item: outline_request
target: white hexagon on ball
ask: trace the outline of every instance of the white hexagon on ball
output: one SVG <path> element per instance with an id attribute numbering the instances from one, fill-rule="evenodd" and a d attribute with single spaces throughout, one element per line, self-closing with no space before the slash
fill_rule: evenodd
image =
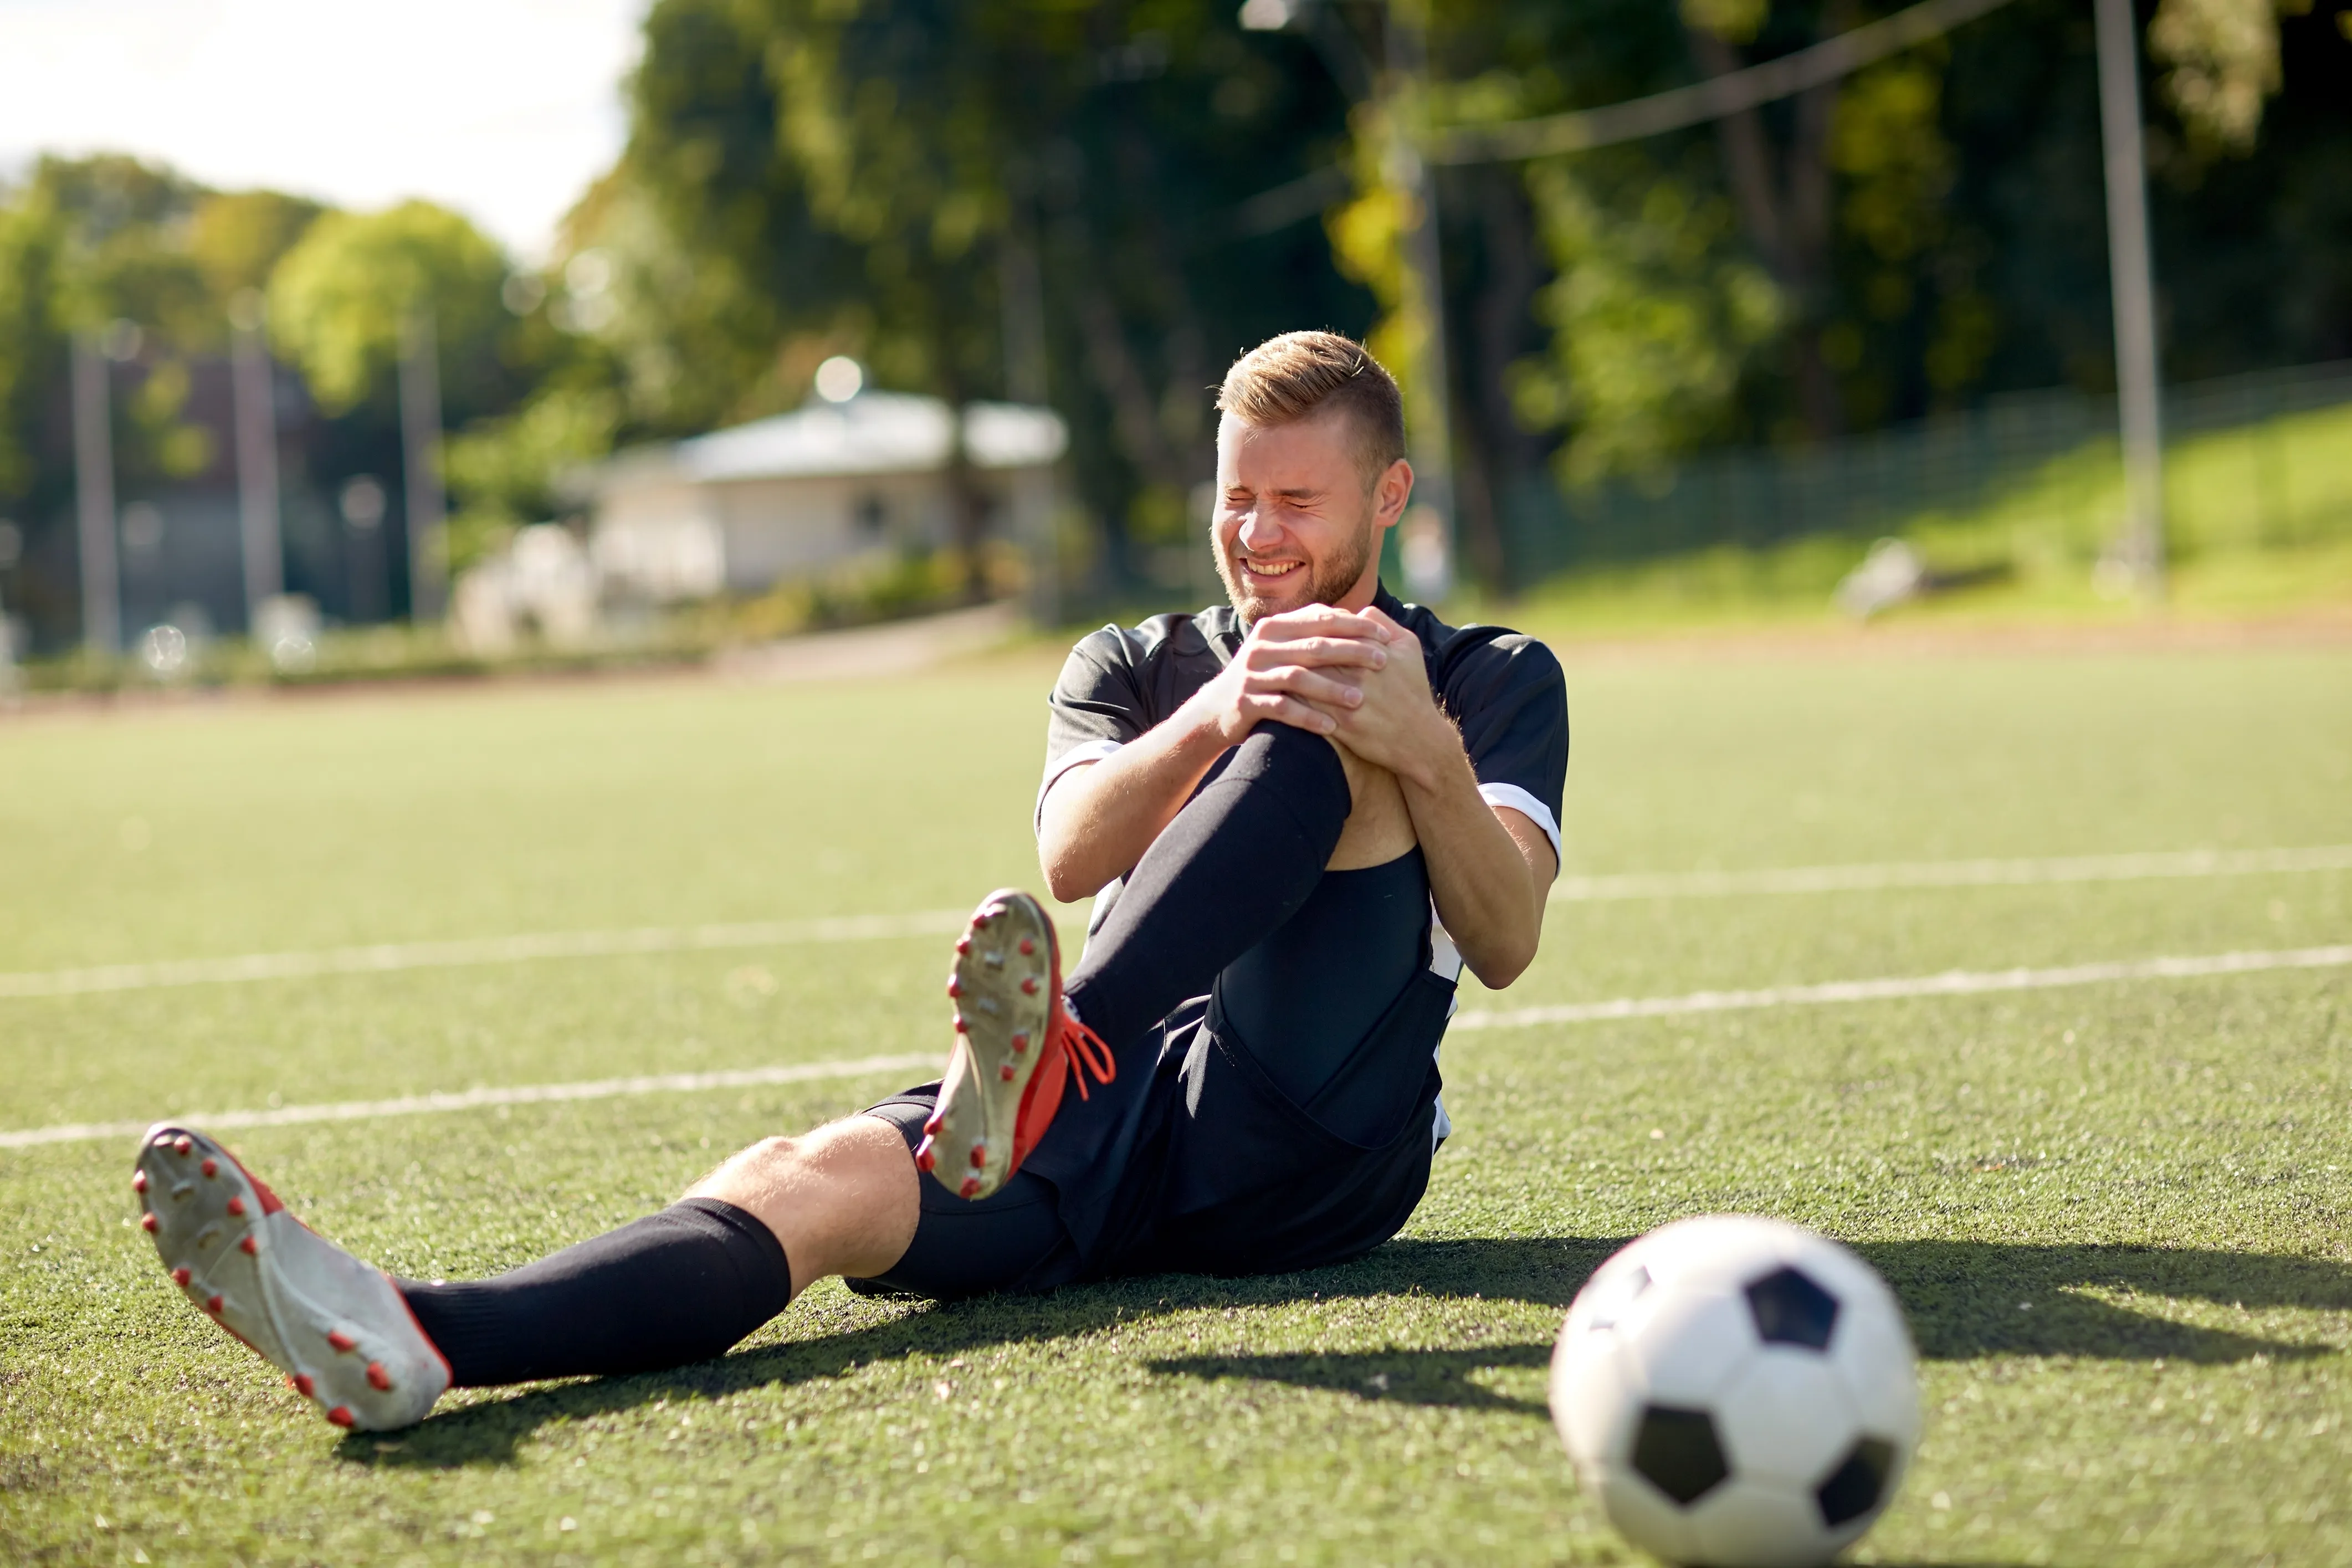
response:
<path id="1" fill-rule="evenodd" d="M 1552 1360 L 1551 1412 L 1580 1478 L 1629 1540 L 1669 1562 L 1727 1568 L 1795 1568 L 1828 1561 L 1870 1529 L 1896 1489 L 1918 1436 L 1918 1405 L 1913 1347 L 1895 1295 L 1860 1257 L 1792 1224 L 1750 1216 L 1719 1215 L 1680 1221 L 1636 1240 L 1603 1264 L 1572 1305 Z"/>

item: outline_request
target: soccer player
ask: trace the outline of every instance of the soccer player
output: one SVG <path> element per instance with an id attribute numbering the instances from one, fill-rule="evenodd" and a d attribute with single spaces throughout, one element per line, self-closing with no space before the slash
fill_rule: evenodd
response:
<path id="1" fill-rule="evenodd" d="M 143 1139 L 133 1180 L 166 1269 L 194 1304 L 276 1364 L 339 1426 L 383 1430 L 422 1420 L 446 1388 L 658 1369 L 717 1357 L 826 1276 L 942 1299 L 1167 1270 L 1231 1275 L 1314 1268 L 1366 1253 L 1406 1223 L 1449 1130 L 1435 1058 L 1464 963 L 1491 987 L 1508 985 L 1533 960 L 1553 877 L 1569 739 L 1560 667 L 1538 642 L 1496 627 L 1449 627 L 1381 586 L 1378 547 L 1412 494 L 1397 386 L 1360 344 L 1330 333 L 1276 337 L 1236 362 L 1221 388 L 1214 552 L 1231 605 L 1096 631 L 1075 647 L 1055 687 L 1035 824 L 1047 885 L 1063 900 L 1097 894 L 1088 943 L 1066 982 L 1055 927 L 1037 900 L 1013 890 L 989 895 L 956 944 L 950 987 L 957 1030 L 943 1078 L 799 1137 L 766 1139 L 728 1159 L 667 1210 L 487 1281 L 394 1279 L 309 1231 L 220 1145 L 195 1131 L 161 1123 Z"/>

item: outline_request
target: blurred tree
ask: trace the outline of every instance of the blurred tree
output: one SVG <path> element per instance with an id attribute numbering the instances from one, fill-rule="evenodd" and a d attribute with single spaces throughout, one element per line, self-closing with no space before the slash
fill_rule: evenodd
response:
<path id="1" fill-rule="evenodd" d="M 269 279 L 268 317 L 273 338 L 331 415 L 365 408 L 383 418 L 396 417 L 396 374 L 404 321 L 416 309 L 432 311 L 440 351 L 442 399 L 448 418 L 460 421 L 509 408 L 524 387 L 528 366 L 519 362 L 519 334 L 503 298 L 509 268 L 499 247 L 460 216 L 427 202 L 411 201 L 377 214 L 331 213 L 316 221 L 287 252 Z"/>
<path id="2" fill-rule="evenodd" d="M 51 193 L 35 188 L 0 205 L 0 505 L 16 511 L 47 510 L 55 504 L 64 474 L 45 464 L 45 436 L 53 441 L 57 390 L 67 375 L 68 326 L 60 310 L 68 230 Z"/>
<path id="3" fill-rule="evenodd" d="M 326 209 L 315 201 L 267 190 L 209 194 L 196 202 L 188 225 L 186 246 L 215 299 L 226 302 L 244 289 L 264 289 L 276 265 Z"/>
<path id="4" fill-rule="evenodd" d="M 1559 438 L 1559 472 L 1575 481 L 1654 468 L 1696 444 L 1810 438 L 1914 416 L 2011 387 L 2112 384 L 2095 84 L 2087 17 L 2063 0 L 2026 0 L 1816 91 L 1701 128 L 1521 167 L 1551 273 L 1534 306 L 1548 340 L 1507 376 L 1521 417 Z M 2326 108 L 2352 89 L 2352 51 L 2333 19 L 2291 0 L 2149 0 L 2150 148 L 2168 370 L 2181 377 L 2352 353 L 2352 284 L 2318 259 L 2352 243 L 2352 191 L 2319 172 L 2352 153 L 2352 124 Z M 1454 123 L 1500 121 L 1627 100 L 1778 56 L 1895 8 L 1895 0 L 1685 0 L 1679 12 L 1608 1 L 1458 0 L 1437 12 L 1438 119 Z M 1371 282 L 1390 236 L 1372 190 L 1332 226 L 1339 254 Z M 1485 245 L 1458 212 L 1448 221 L 1449 262 Z M 2205 177 L 2221 157 L 2242 159 L 2227 182 Z M 1490 301 L 1458 300 L 1457 322 Z M 1445 170 L 1453 189 L 1469 184 L 1471 170 Z"/>
<path id="5" fill-rule="evenodd" d="M 450 570 L 460 571 L 499 550 L 519 526 L 557 519 L 567 508 L 561 488 L 567 472 L 608 454 L 620 426 L 620 397 L 607 387 L 558 384 L 543 389 L 513 415 L 482 422 L 448 440 L 444 450 L 445 472 L 457 506 L 447 521 Z"/>
<path id="6" fill-rule="evenodd" d="M 1075 465 L 1085 499 L 1111 526 L 1113 552 L 1185 537 L 1191 487 L 1208 477 L 1210 384 L 1233 352 L 1304 321 L 1361 330 L 1364 298 L 1340 282 L 1307 219 L 1319 202 L 1267 220 L 1240 215 L 1245 201 L 1328 163 L 1342 142 L 1345 104 L 1296 40 L 1243 35 L 1228 0 L 1133 0 L 1087 8 L 1045 0 L 958 5 L 940 0 L 660 0 L 648 18 L 627 153 L 570 226 L 572 254 L 609 258 L 617 307 L 596 327 L 624 369 L 631 417 L 679 428 L 792 405 L 825 353 L 855 352 L 871 363 L 878 384 L 934 392 L 956 404 L 1008 392 L 1032 345 L 1003 341 L 1025 267 L 1042 274 L 1045 384 L 1073 426 Z"/>
<path id="7" fill-rule="evenodd" d="M 2242 154 L 2252 148 L 2265 100 L 2282 86 L 2278 12 L 2309 13 L 2311 0 L 2162 0 L 2146 37 L 2151 56 L 2169 67 L 2161 82 L 2164 97 L 2178 112 L 2194 140 L 2205 147 Z"/>

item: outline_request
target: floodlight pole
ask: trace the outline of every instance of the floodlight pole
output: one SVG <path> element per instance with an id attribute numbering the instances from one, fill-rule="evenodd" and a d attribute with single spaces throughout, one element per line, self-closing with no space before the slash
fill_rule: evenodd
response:
<path id="1" fill-rule="evenodd" d="M 444 603 L 440 536 L 446 510 L 440 463 L 442 417 L 437 362 L 437 336 L 432 306 L 420 302 L 404 317 L 399 379 L 412 623 L 420 625 L 439 618 Z"/>
<path id="2" fill-rule="evenodd" d="M 83 642 L 91 652 L 111 656 L 121 647 L 121 613 L 108 366 L 92 334 L 85 331 L 74 335 L 71 352 L 71 383 Z"/>
<path id="3" fill-rule="evenodd" d="M 2126 503 L 2123 552 L 2142 595 L 2153 600 L 2163 594 L 2166 563 L 2160 405 L 2153 274 L 2147 207 L 2136 26 L 2132 0 L 2095 0 L 2095 20 Z"/>
<path id="4" fill-rule="evenodd" d="M 233 353 L 232 376 L 240 508 L 240 532 L 247 634 L 255 636 L 262 605 L 284 591 L 273 371 L 261 332 L 262 312 L 259 296 L 248 290 L 232 302 Z"/>
<path id="5" fill-rule="evenodd" d="M 1014 205 L 1000 242 L 999 265 L 1002 346 L 1009 401 L 1040 408 L 1048 401 L 1048 354 L 1041 262 L 1031 216 L 1025 171 L 1015 169 L 1008 178 Z M 1053 486 L 1047 476 L 1030 472 L 1016 480 L 1017 505 L 1030 558 L 1029 613 L 1038 626 L 1049 628 L 1057 624 L 1060 612 L 1059 567 Z"/>
<path id="6" fill-rule="evenodd" d="M 1427 583 L 1408 582 L 1409 590 L 1423 600 L 1441 595 L 1456 559 L 1448 343 L 1435 170 L 1419 152 L 1417 134 L 1426 115 L 1427 63 L 1424 0 L 1389 0 L 1384 34 L 1387 72 L 1382 93 L 1388 137 L 1383 177 L 1404 197 L 1412 226 L 1401 237 L 1402 301 L 1414 357 L 1408 378 L 1414 416 L 1410 425 L 1416 506 L 1427 507 L 1436 520 L 1443 553 L 1440 567 Z"/>

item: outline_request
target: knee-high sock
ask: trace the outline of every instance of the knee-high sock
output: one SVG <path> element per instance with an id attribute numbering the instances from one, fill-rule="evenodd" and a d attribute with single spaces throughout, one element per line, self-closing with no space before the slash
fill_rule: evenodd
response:
<path id="1" fill-rule="evenodd" d="M 1071 1009 L 1116 1050 L 1142 1037 L 1185 998 L 1206 993 L 1220 971 L 1286 921 L 1315 890 L 1352 808 L 1345 771 L 1333 746 L 1319 735 L 1270 721 L 1253 731 L 1161 833 L 1128 878 L 1114 907 L 1066 984 Z"/>
<path id="2" fill-rule="evenodd" d="M 490 1280 L 444 1284 L 394 1280 L 421 1326 L 449 1363 L 455 1386 L 483 1386 L 555 1377 L 647 1372 L 714 1358 L 790 1304 L 791 1271 L 782 1245 L 763 1221 L 719 1199 L 691 1199 Z"/>

